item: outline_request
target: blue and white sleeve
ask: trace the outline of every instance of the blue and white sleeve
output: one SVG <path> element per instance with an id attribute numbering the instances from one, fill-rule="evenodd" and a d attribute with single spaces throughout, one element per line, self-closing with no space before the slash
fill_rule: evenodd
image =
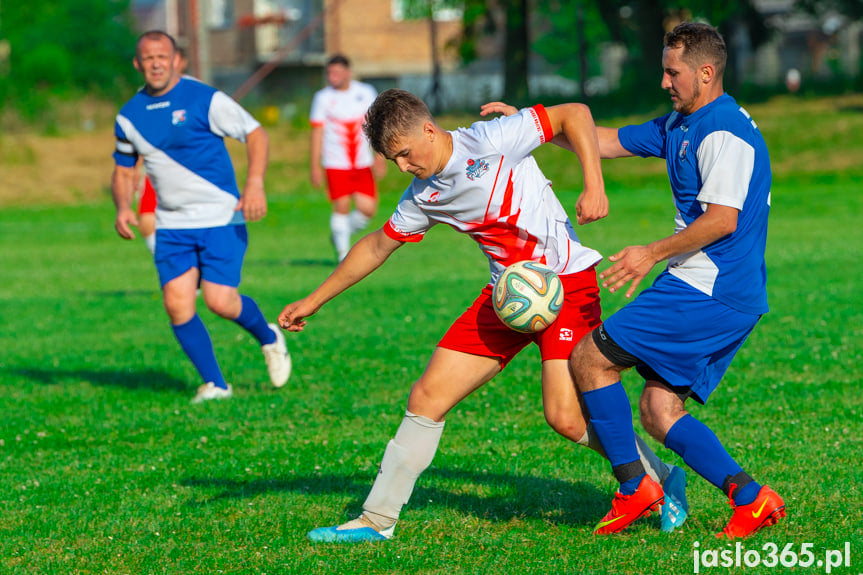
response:
<path id="1" fill-rule="evenodd" d="M 208 116 L 210 127 L 213 133 L 222 137 L 227 136 L 245 142 L 248 135 L 260 126 L 260 123 L 239 104 L 224 92 L 218 91 L 213 94 L 209 109 Z"/>
<path id="2" fill-rule="evenodd" d="M 722 205 L 742 210 L 750 186 L 755 160 L 755 150 L 750 144 L 730 132 L 721 130 L 710 133 L 699 145 L 697 152 L 698 164 L 702 182 L 697 198 L 699 202 Z"/>
<path id="3" fill-rule="evenodd" d="M 115 129 L 114 127 L 116 141 L 115 148 L 113 155 L 116 165 L 124 167 L 133 167 L 137 164 L 138 154 L 134 146 L 129 139 L 121 124 L 121 118 L 123 117 L 118 115 L 115 121 Z"/>

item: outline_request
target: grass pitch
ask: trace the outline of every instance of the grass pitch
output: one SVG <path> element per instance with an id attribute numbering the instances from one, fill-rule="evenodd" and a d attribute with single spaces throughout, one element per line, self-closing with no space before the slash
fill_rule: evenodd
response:
<path id="1" fill-rule="evenodd" d="M 827 551 L 850 549 L 849 565 L 832 567 L 833 574 L 863 572 L 861 339 L 863 311 L 856 296 L 861 280 L 863 158 L 863 99 L 779 100 L 749 109 L 767 137 L 775 169 L 768 253 L 770 312 L 755 330 L 707 407 L 692 406 L 695 415 L 713 428 L 748 472 L 786 497 L 788 518 L 743 543 L 743 550 L 758 550 L 766 562 L 756 567 L 709 567 L 709 551 L 736 550 L 712 538 L 731 513 L 721 493 L 688 471 L 691 518 L 681 532 L 660 534 L 657 519 L 641 521 L 624 536 L 597 539 L 591 533 L 616 488 L 605 460 L 554 435 L 542 418 L 537 352 L 528 348 L 504 373 L 450 412 L 438 456 L 420 480 L 391 542 L 347 547 L 310 544 L 304 533 L 317 526 L 341 523 L 359 513 L 385 447 L 402 418 L 408 391 L 446 327 L 470 303 L 488 278 L 485 259 L 469 239 L 440 226 L 420 245 L 403 247 L 377 273 L 325 307 L 302 334 L 288 336 L 296 371 L 283 390 L 270 389 L 260 351 L 244 331 L 202 309 L 224 372 L 236 388 L 233 401 L 191 406 L 197 376 L 174 340 L 161 305 L 155 272 L 142 242 L 122 242 L 113 231 L 113 209 L 108 198 L 65 207 L 23 206 L 0 211 L 0 534 L 0 572 L 19 574 L 92 573 L 323 573 L 485 574 L 494 573 L 693 573 L 700 552 L 702 573 L 754 573 L 791 571 L 788 565 L 769 568 L 771 545 L 798 553 L 808 543 L 816 562 L 795 572 L 826 573 Z M 334 267 L 327 236 L 329 205 L 306 181 L 305 157 L 278 154 L 282 147 L 302 149 L 307 133 L 285 135 L 272 128 L 275 151 L 268 179 L 270 215 L 252 226 L 242 290 L 256 298 L 269 318 L 317 285 Z M 671 232 L 673 212 L 663 162 L 629 158 L 604 165 L 612 213 L 607 220 L 578 229 L 583 241 L 608 256 L 628 244 L 644 243 Z M 535 154 L 568 210 L 574 205 L 581 176 L 573 156 L 546 146 Z M 390 166 L 375 226 L 384 222 L 408 179 Z M 602 292 L 605 315 L 624 305 L 624 297 Z M 641 388 L 635 373 L 623 380 L 633 399 Z M 677 456 L 650 440 L 665 461 Z M 109 151 L 96 169 L 111 173 Z M 599 123 L 622 125 L 628 118 Z"/>

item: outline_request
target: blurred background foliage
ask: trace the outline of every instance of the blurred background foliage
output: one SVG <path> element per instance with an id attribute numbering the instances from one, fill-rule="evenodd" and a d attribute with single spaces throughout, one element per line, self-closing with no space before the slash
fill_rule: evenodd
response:
<path id="1" fill-rule="evenodd" d="M 131 65 L 136 35 L 129 8 L 129 0 L 34 0 L 18 1 L 0 0 L 0 41 L 5 42 L 7 56 L 0 81 L 0 107 L 12 107 L 25 121 L 32 121 L 50 112 L 52 102 L 58 100 L 73 100 L 84 97 L 116 100 L 128 97 L 130 87 L 139 83 L 137 73 Z"/>
<path id="2" fill-rule="evenodd" d="M 403 0 L 407 18 L 435 20 L 430 16 L 437 10 L 455 8 L 461 11 L 463 32 L 452 47 L 465 65 L 472 63 L 491 33 L 501 32 L 505 41 L 496 57 L 502 63 L 504 80 L 503 99 L 520 107 L 540 99 L 554 104 L 554 97 L 528 92 L 528 77 L 538 61 L 544 69 L 579 83 L 579 100 L 589 102 L 597 114 L 651 111 L 666 102 L 665 94 L 658 89 L 663 33 L 680 20 L 700 20 L 712 23 L 728 38 L 744 29 L 751 50 L 770 40 L 773 30 L 751 0 Z M 37 125 L 49 132 L 56 129 L 57 116 L 83 100 L 120 104 L 141 82 L 131 63 L 137 33 L 129 0 L 0 0 L 0 124 L 6 131 L 19 125 Z M 863 0 L 795 0 L 796 10 L 820 17 L 833 13 L 851 21 L 863 19 Z M 599 79 L 603 69 L 603 61 L 613 49 L 617 47 L 622 57 L 621 76 L 611 92 L 600 90 L 603 98 L 593 98 L 590 82 Z M 728 65 L 724 82 L 730 93 L 748 100 L 768 98 L 776 90 L 743 83 L 737 67 Z M 863 73 L 841 78 L 831 85 L 807 86 L 820 91 L 858 89 Z M 434 81 L 439 83 L 440 65 L 434 62 Z"/>

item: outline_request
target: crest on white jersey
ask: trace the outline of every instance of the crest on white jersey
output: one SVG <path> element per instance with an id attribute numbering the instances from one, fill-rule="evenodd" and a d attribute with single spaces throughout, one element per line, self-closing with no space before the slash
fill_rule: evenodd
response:
<path id="1" fill-rule="evenodd" d="M 478 160 L 468 159 L 466 167 L 466 176 L 472 181 L 482 176 L 489 171 L 489 163 L 482 159 Z"/>

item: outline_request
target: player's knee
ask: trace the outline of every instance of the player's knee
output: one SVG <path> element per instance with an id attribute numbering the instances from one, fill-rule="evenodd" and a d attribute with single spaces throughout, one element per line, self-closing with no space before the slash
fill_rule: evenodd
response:
<path id="1" fill-rule="evenodd" d="M 421 378 L 412 387 L 409 395 L 407 408 L 411 413 L 424 416 L 435 421 L 443 421 L 446 415 L 453 405 L 458 402 L 458 399 L 449 396 L 441 391 L 442 387 L 432 385 Z"/>
<path id="2" fill-rule="evenodd" d="M 173 325 L 181 325 L 192 319 L 196 312 L 194 302 L 190 304 L 185 298 L 177 296 L 171 292 L 166 292 L 163 296 L 163 306 L 170 320 Z"/>
<path id="3" fill-rule="evenodd" d="M 606 380 L 606 373 L 613 377 L 617 372 L 616 366 L 611 363 L 596 346 L 590 333 L 587 333 L 576 345 L 570 355 L 570 366 L 578 389 L 584 392 L 600 387 L 600 383 Z"/>
<path id="4" fill-rule="evenodd" d="M 241 305 L 238 307 L 236 299 L 229 294 L 223 293 L 207 293 L 205 290 L 204 295 L 205 304 L 210 311 L 219 316 L 226 319 L 234 319 L 241 313 Z"/>
<path id="5" fill-rule="evenodd" d="M 639 407 L 640 419 L 643 427 L 652 437 L 656 438 L 659 428 L 657 414 L 650 409 L 643 401 L 643 399 Z"/>
<path id="6" fill-rule="evenodd" d="M 586 335 L 574 347 L 569 359 L 570 366 L 574 374 L 577 376 L 584 373 L 588 370 L 589 363 L 589 358 L 593 352 L 592 347 L 594 347 L 591 339 Z"/>
<path id="7" fill-rule="evenodd" d="M 668 412 L 665 405 L 651 397 L 649 394 L 643 394 L 639 403 L 639 410 L 641 422 L 644 428 L 652 437 L 658 441 L 664 442 L 666 434 L 670 426 L 671 415 Z"/>
<path id="8" fill-rule="evenodd" d="M 558 434 L 572 441 L 577 442 L 586 434 L 586 423 L 580 415 L 559 410 L 546 410 L 545 414 L 545 418 L 550 427 Z"/>

